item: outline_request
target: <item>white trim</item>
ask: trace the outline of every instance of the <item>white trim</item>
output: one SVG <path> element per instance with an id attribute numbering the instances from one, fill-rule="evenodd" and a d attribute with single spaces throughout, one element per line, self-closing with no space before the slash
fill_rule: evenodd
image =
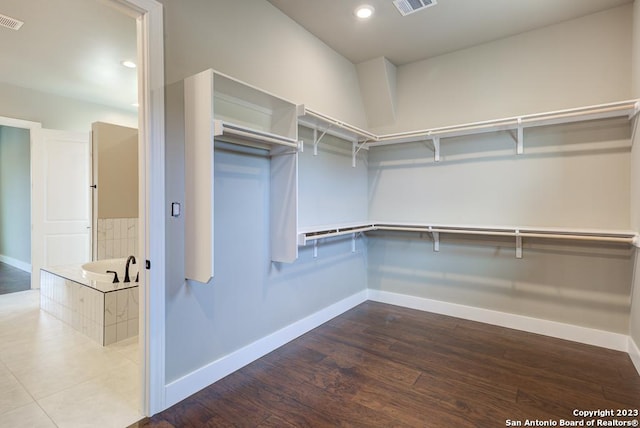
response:
<path id="1" fill-rule="evenodd" d="M 29 130 L 30 138 L 30 166 L 32 163 L 33 143 L 34 137 L 32 131 L 41 129 L 42 127 L 41 123 L 19 119 L 4 117 L 0 117 L 0 126 L 4 126 L 25 129 Z M 33 276 L 31 264 L 6 256 L 0 254 L 0 261 L 7 264 L 29 273 Z M 31 218 L 34 219 L 33 204 L 31 200 L 32 196 L 30 196 L 30 202 Z M 32 278 L 31 289 L 39 288 L 39 283 L 34 283 L 35 278 Z M 32 170 L 30 173 L 30 188 L 32 188 L 33 181 L 32 178 Z M 34 248 L 33 233 L 31 233 L 31 247 Z M 33 253 L 31 255 L 33 258 Z"/>
<path id="2" fill-rule="evenodd" d="M 628 342 L 628 353 L 638 373 L 639 375 L 640 373 L 640 350 L 636 343 L 635 342 L 632 337 L 629 337 Z"/>
<path id="3" fill-rule="evenodd" d="M 562 339 L 626 352 L 630 349 L 627 335 L 535 318 L 446 302 L 389 292 L 369 289 L 369 299 L 374 301 L 440 314 L 481 322 Z"/>
<path id="4" fill-rule="evenodd" d="M 31 274 L 31 264 L 11 257 L 3 255 L 0 254 L 0 262 L 4 263 L 11 266 Z"/>
<path id="5" fill-rule="evenodd" d="M 144 205 L 145 225 L 142 232 L 145 238 L 139 242 L 145 242 L 142 260 L 152 260 L 151 270 L 146 270 L 143 304 L 144 308 L 144 343 L 141 355 L 146 363 L 143 409 L 144 414 L 152 415 L 167 408 L 165 401 L 165 228 L 165 170 L 164 103 L 164 42 L 162 5 L 154 0 L 126 0 L 145 8 L 148 12 L 139 18 L 139 61 L 141 65 L 140 78 L 145 79 L 140 82 L 140 103 L 143 107 L 140 118 L 145 130 L 144 164 L 144 178 L 141 182 L 144 197 L 140 203 Z"/>
<path id="6" fill-rule="evenodd" d="M 5 126 L 25 129 L 29 130 L 30 160 L 30 188 L 32 193 L 33 185 L 34 146 L 36 137 L 35 134 L 42 129 L 42 123 L 6 117 L 0 117 L 0 126 Z M 31 258 L 33 261 L 34 253 L 38 247 L 34 239 L 33 226 L 33 219 L 35 215 L 33 199 L 33 193 L 30 197 L 30 213 L 32 221 L 31 226 L 32 231 L 30 235 L 31 249 Z M 37 289 L 40 287 L 39 278 L 39 272 L 33 272 L 31 266 L 30 270 L 31 276 L 31 289 Z"/>
<path id="7" fill-rule="evenodd" d="M 168 384 L 166 388 L 166 403 L 167 407 L 171 406 L 211 384 L 284 345 L 305 333 L 317 327 L 335 317 L 366 301 L 368 293 L 366 289 L 287 326 L 215 361 Z"/>
<path id="8" fill-rule="evenodd" d="M 155 0 L 107 0 L 111 5 L 136 18 L 138 39 L 138 82 L 140 147 L 139 158 L 140 189 L 139 208 L 140 225 L 139 229 L 140 263 L 151 259 L 152 265 L 150 270 L 142 270 L 142 289 L 140 327 L 140 359 L 142 370 L 142 413 L 150 416 L 165 409 L 165 291 L 165 168 L 164 101 L 164 48 L 163 5 Z"/>
<path id="9" fill-rule="evenodd" d="M 0 117 L 0 126 L 5 126 L 9 127 L 29 129 L 29 130 L 42 128 L 41 123 L 18 119 L 6 117 Z"/>

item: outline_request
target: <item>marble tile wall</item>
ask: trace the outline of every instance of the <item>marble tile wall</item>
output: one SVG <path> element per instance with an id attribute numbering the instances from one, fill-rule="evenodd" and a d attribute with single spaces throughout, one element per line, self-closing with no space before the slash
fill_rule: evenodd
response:
<path id="1" fill-rule="evenodd" d="M 41 275 L 41 308 L 75 329 L 81 332 L 99 344 L 104 344 L 104 298 L 101 292 L 42 270 Z"/>
<path id="2" fill-rule="evenodd" d="M 138 253 L 138 218 L 115 218 L 111 219 L 97 219 L 97 259 L 100 260 L 114 258 L 126 257 L 130 255 L 134 255 Z"/>
<path id="3" fill-rule="evenodd" d="M 138 335 L 139 309 L 138 287 L 134 287 L 105 293 L 42 270 L 41 275 L 41 308 L 63 322 L 89 337 L 98 344 L 106 346 Z"/>
<path id="4" fill-rule="evenodd" d="M 104 341 L 104 345 L 108 345 L 117 342 L 136 336 L 138 333 L 139 311 L 139 298 L 138 293 L 139 287 L 132 288 L 105 293 Z"/>

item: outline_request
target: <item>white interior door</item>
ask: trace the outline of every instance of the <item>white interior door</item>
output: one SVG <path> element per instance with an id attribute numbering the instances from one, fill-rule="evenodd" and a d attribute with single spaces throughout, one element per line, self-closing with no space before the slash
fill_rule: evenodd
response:
<path id="1" fill-rule="evenodd" d="M 84 263 L 91 260 L 91 148 L 89 132 L 73 132 L 45 129 L 35 130 L 31 151 L 32 173 L 32 288 L 39 288 L 41 267 Z"/>

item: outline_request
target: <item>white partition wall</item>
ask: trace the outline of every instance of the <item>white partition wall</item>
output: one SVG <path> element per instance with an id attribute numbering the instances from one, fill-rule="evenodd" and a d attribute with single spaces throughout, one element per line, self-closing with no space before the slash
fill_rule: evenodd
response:
<path id="1" fill-rule="evenodd" d="M 214 229 L 213 215 L 214 203 L 213 179 L 214 169 L 213 108 L 213 77 L 211 72 L 207 71 L 184 80 L 185 162 L 185 242 L 189 243 L 185 248 L 185 276 L 201 282 L 208 282 L 214 274 L 214 255 L 213 251 Z"/>
<path id="2" fill-rule="evenodd" d="M 185 274 L 186 278 L 207 284 L 214 274 L 214 141 L 221 141 L 268 150 L 273 159 L 271 167 L 271 260 L 278 262 L 293 262 L 297 257 L 296 235 L 297 231 L 297 109 L 296 105 L 212 70 L 206 70 L 185 80 Z"/>
<path id="3" fill-rule="evenodd" d="M 289 147 L 279 147 L 271 151 L 270 174 L 270 223 L 271 239 L 270 245 L 272 261 L 290 263 L 294 262 L 298 257 L 297 239 L 298 219 L 298 155 L 297 150 L 293 150 Z"/>

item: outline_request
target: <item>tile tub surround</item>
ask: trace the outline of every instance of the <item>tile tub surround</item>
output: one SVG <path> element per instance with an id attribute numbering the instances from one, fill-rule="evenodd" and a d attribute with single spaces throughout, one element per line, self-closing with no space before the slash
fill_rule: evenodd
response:
<path id="1" fill-rule="evenodd" d="M 125 257 L 138 252 L 138 218 L 110 218 L 100 219 L 97 219 L 97 260 Z"/>
<path id="2" fill-rule="evenodd" d="M 122 283 L 113 284 L 86 280 L 82 276 L 82 272 L 79 266 L 44 268 L 41 273 L 41 308 L 76 330 L 86 335 L 99 344 L 105 346 L 136 336 L 138 332 L 139 311 L 138 286 L 136 282 L 126 286 Z"/>

